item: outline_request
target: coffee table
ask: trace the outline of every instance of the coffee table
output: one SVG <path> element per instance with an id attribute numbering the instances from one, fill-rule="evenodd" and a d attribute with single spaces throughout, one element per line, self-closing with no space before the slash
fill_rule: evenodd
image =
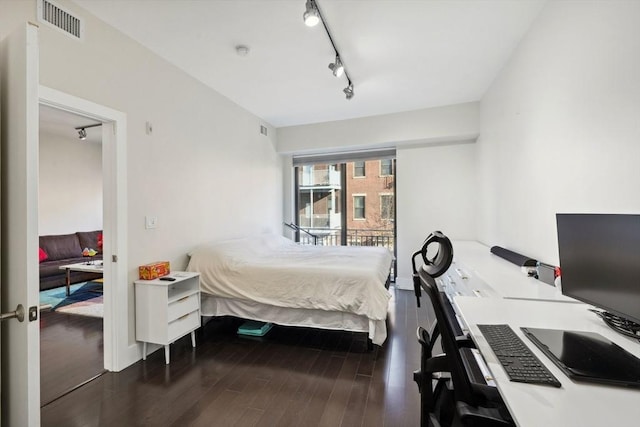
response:
<path id="1" fill-rule="evenodd" d="M 99 274 L 103 274 L 103 261 L 94 261 L 91 265 L 85 262 L 65 265 L 60 266 L 59 269 L 63 269 L 66 270 L 66 295 L 69 296 L 70 292 L 71 279 L 70 275 L 72 271 L 87 272 L 95 273 Z"/>

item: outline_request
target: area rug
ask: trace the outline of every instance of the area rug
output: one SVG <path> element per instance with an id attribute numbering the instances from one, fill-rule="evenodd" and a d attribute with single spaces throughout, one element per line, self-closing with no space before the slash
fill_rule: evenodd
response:
<path id="1" fill-rule="evenodd" d="M 40 292 L 40 304 L 50 304 L 53 310 L 56 310 L 67 305 L 73 304 L 77 302 L 83 301 L 94 298 L 102 291 L 102 283 L 95 281 L 90 282 L 84 282 L 72 285 L 70 288 L 70 295 L 66 296 L 66 288 L 64 286 Z"/>
<path id="2" fill-rule="evenodd" d="M 62 313 L 86 316 L 93 317 L 102 318 L 104 313 L 103 299 L 102 295 L 91 299 L 90 299 L 69 304 L 59 308 L 56 308 L 55 311 Z"/>

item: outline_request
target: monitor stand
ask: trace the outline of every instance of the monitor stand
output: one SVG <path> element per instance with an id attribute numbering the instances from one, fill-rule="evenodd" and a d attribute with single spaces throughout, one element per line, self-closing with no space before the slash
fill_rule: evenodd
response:
<path id="1" fill-rule="evenodd" d="M 634 322 L 624 318 L 605 311 L 601 311 L 594 309 L 588 309 L 598 315 L 607 325 L 617 332 L 626 336 L 632 337 L 640 340 L 640 324 Z"/>

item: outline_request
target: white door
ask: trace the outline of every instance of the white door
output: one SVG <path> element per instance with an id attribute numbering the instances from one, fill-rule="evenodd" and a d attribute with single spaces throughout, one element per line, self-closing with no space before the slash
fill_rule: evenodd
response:
<path id="1" fill-rule="evenodd" d="M 0 42 L 0 135 L 1 233 L 0 272 L 1 298 L 0 302 L 3 313 L 14 310 L 20 303 L 26 311 L 23 323 L 14 319 L 2 321 L 1 400 L 1 422 L 3 426 L 40 426 L 40 372 L 39 321 L 29 317 L 29 307 L 39 307 L 38 238 L 37 182 L 38 174 L 38 28 L 33 24 L 26 24 Z"/>

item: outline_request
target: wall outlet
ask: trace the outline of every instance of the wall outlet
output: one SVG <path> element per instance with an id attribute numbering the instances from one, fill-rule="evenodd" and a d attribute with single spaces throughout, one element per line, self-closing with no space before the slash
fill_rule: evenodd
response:
<path id="1" fill-rule="evenodd" d="M 155 229 L 157 226 L 157 217 L 155 216 L 145 216 L 145 228 L 148 229 Z"/>

